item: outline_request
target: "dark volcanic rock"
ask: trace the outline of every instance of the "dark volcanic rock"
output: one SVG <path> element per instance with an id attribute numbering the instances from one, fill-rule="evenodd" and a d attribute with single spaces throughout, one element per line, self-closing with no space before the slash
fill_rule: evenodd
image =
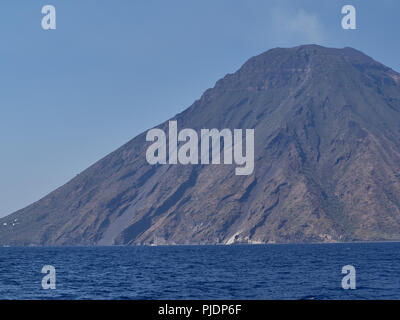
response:
<path id="1" fill-rule="evenodd" d="M 148 165 L 144 154 L 149 145 L 143 133 L 95 164 L 66 184 L 35 203 L 0 220 L 0 244 L 19 245 L 201 244 L 350 241 L 357 240 L 400 240 L 400 75 L 353 48 L 331 49 L 313 45 L 309 45 L 286 49 L 277 48 L 250 59 L 235 74 L 229 74 L 219 81 L 188 109 L 174 117 L 180 128 L 232 128 L 255 128 L 255 171 L 249 176 L 235 176 L 234 165 Z M 168 121 L 159 126 L 167 131 Z"/>

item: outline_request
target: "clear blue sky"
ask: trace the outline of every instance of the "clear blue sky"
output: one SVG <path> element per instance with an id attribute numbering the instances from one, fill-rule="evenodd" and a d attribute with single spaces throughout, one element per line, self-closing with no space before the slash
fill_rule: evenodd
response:
<path id="1" fill-rule="evenodd" d="M 0 5 L 0 147 L 0 216 L 6 215 L 31 203 L 63 184 L 90 165 L 143 131 L 173 116 L 187 107 L 221 77 L 238 69 L 248 58 L 274 47 L 292 47 L 300 44 L 315 43 L 332 47 L 354 47 L 400 72 L 400 19 L 400 0 L 363 1 L 239 0 L 112 0 L 105 1 L 83 0 L 1 0 Z M 342 30 L 341 25 L 341 6 L 352 3 L 357 9 L 357 30 Z M 41 7 L 48 4 L 55 5 L 57 12 L 57 30 L 45 31 L 41 28 Z"/>

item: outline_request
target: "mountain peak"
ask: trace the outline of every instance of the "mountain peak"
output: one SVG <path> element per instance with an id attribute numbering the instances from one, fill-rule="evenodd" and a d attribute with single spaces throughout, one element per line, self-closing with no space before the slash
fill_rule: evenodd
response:
<path id="1" fill-rule="evenodd" d="M 309 44 L 288 48 L 279 48 L 281 47 L 274 48 L 249 59 L 243 66 L 245 68 L 250 65 L 271 65 L 275 64 L 279 65 L 292 64 L 315 64 L 339 61 L 346 62 L 352 64 L 369 64 L 382 65 L 360 51 L 350 47 L 338 48 L 330 48 L 314 44 Z M 325 65 L 325 67 L 329 67 L 329 65 Z"/>
<path id="2" fill-rule="evenodd" d="M 281 86 L 285 86 L 290 82 L 292 86 L 303 84 L 308 80 L 317 83 L 321 81 L 328 83 L 333 79 L 340 81 L 340 74 L 348 73 L 352 73 L 352 79 L 348 78 L 349 82 L 355 80 L 354 78 L 367 76 L 372 73 L 381 72 L 388 72 L 396 75 L 394 71 L 361 52 L 353 48 L 349 47 L 341 48 L 329 48 L 314 44 L 309 44 L 288 48 L 274 48 L 251 58 L 246 61 L 239 70 L 232 74 L 228 74 L 222 79 L 218 81 L 213 89 L 206 91 L 203 99 L 213 97 L 221 91 L 260 90 L 268 90 L 268 88 L 275 88 Z M 398 83 L 398 73 L 397 76 L 391 76 Z"/>

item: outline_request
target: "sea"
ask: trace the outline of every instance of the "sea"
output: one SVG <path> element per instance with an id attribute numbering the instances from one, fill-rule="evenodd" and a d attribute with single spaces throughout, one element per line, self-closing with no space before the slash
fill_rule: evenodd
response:
<path id="1" fill-rule="evenodd" d="M 243 300 L 264 299 L 340 299 L 400 299 L 400 243 L 344 243 L 340 244 L 299 244 L 204 246 L 163 246 L 67 247 L 0 247 L 0 299 L 93 299 L 112 300 L 119 299 L 208 299 L 214 300 L 225 299 Z M 55 273 L 54 281 L 55 289 L 43 289 L 42 281 L 48 274 L 42 272 L 43 266 L 53 266 Z M 348 275 L 342 272 L 343 266 L 354 266 L 355 275 L 353 279 L 355 289 L 343 289 L 342 280 Z"/>

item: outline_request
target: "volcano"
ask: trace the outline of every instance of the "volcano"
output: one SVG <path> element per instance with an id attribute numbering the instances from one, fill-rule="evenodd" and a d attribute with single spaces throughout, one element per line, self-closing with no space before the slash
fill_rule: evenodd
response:
<path id="1" fill-rule="evenodd" d="M 275 48 L 250 59 L 235 73 L 226 75 L 187 109 L 156 127 L 168 133 L 168 121 L 175 120 L 180 128 L 191 128 L 197 132 L 205 128 L 254 129 L 254 171 L 248 175 L 235 175 L 235 164 L 149 164 L 146 160 L 146 151 L 149 145 L 144 132 L 96 163 L 64 185 L 35 203 L 0 220 L 0 245 L 143 245 L 332 242 L 353 241 L 389 241 L 400 240 L 400 74 L 352 48 L 334 49 L 310 44 L 292 48 Z"/>

